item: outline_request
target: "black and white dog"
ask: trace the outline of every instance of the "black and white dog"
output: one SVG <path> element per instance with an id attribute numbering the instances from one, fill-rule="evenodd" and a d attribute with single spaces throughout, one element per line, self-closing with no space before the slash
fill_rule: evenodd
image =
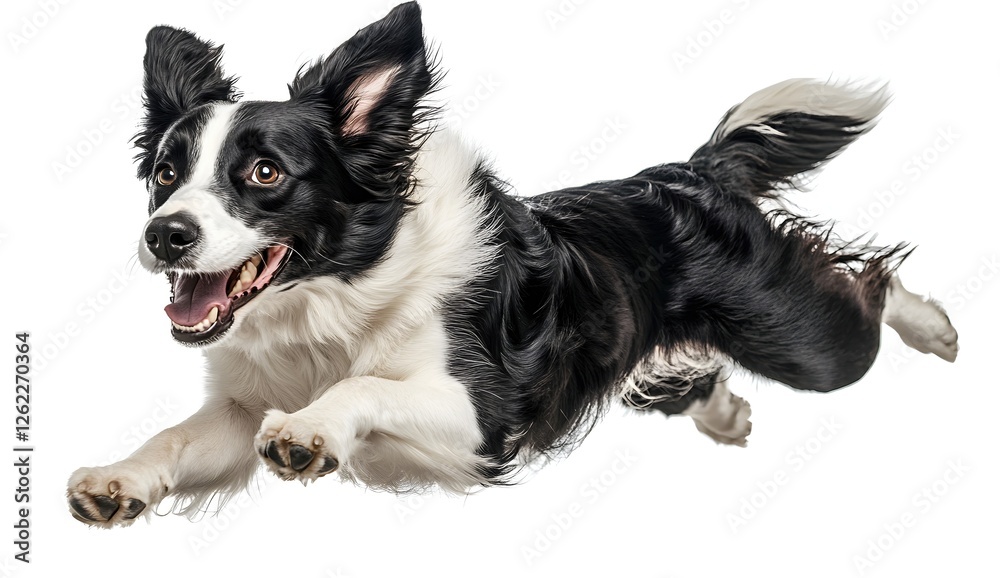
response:
<path id="1" fill-rule="evenodd" d="M 205 348 L 209 396 L 201 411 L 156 436 L 121 463 L 75 471 L 68 483 L 69 509 L 78 520 L 97 526 L 128 525 L 169 495 L 179 498 L 176 511 L 194 513 L 213 496 L 240 491 L 262 463 L 283 479 L 309 482 L 329 473 L 394 492 L 433 484 L 457 492 L 508 481 L 517 466 L 536 456 L 568 450 L 583 437 L 608 404 L 618 399 L 639 408 L 692 416 L 700 429 L 719 442 L 743 445 L 750 430 L 749 405 L 726 389 L 727 368 L 736 366 L 799 389 L 830 391 L 861 379 L 875 359 L 884 321 L 911 347 L 953 361 L 958 337 L 941 308 L 905 290 L 894 273 L 904 246 L 885 248 L 838 243 L 826 230 L 792 215 L 760 208 L 871 128 L 887 102 L 886 90 L 795 79 L 762 90 L 728 112 L 710 139 L 688 162 L 656 166 L 631 177 L 524 198 L 512 196 L 478 153 L 435 122 L 426 98 L 438 79 L 424 42 L 418 5 L 401 5 L 294 78 L 286 102 L 239 102 L 233 80 L 220 70 L 220 49 L 182 30 L 158 26 L 146 37 L 144 126 L 137 138 L 139 174 L 148 183 L 150 216 L 142 232 L 138 257 L 145 268 L 169 277 L 173 297 L 166 309 L 176 341 Z"/>

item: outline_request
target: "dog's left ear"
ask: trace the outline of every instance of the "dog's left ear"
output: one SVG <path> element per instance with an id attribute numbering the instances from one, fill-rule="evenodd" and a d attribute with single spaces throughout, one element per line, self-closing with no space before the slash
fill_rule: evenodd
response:
<path id="1" fill-rule="evenodd" d="M 141 152 L 136 157 L 139 161 L 139 177 L 148 179 L 152 173 L 157 147 L 167 129 L 185 113 L 206 103 L 218 101 L 235 101 L 238 96 L 235 90 L 235 78 L 224 76 L 220 63 L 222 48 L 201 40 L 188 31 L 165 26 L 159 26 L 150 30 L 146 38 L 147 51 L 144 57 L 144 101 L 145 116 L 141 131 L 133 140 Z"/>
<path id="2" fill-rule="evenodd" d="M 420 101 L 434 85 L 434 76 L 429 65 L 422 33 L 421 12 L 415 1 L 396 6 L 382 19 L 362 29 L 323 60 L 301 72 L 289 86 L 291 100 L 321 106 L 329 120 L 338 156 L 352 176 L 369 193 L 378 196 L 403 185 L 407 176 L 418 137 L 415 127 L 431 110 L 420 106 Z"/>

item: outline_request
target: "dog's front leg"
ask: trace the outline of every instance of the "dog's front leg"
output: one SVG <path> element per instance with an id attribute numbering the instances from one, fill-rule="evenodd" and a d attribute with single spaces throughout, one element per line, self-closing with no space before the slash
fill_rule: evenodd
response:
<path id="1" fill-rule="evenodd" d="M 207 497 L 217 490 L 240 489 L 253 473 L 258 464 L 253 451 L 252 440 L 263 413 L 249 410 L 230 399 L 210 399 L 200 410 L 183 422 L 156 435 L 126 459 L 107 466 L 79 468 L 71 477 L 68 484 L 68 498 L 71 511 L 75 518 L 90 525 L 108 528 L 118 525 L 129 526 L 139 515 L 150 512 L 166 495 L 189 496 L 196 500 Z"/>
<path id="2" fill-rule="evenodd" d="M 463 491 L 482 482 L 479 466 L 484 465 L 476 452 L 482 441 L 474 408 L 464 387 L 448 376 L 398 381 L 373 377 L 354 377 L 337 383 L 306 408 L 290 414 L 277 410 L 268 411 L 256 439 L 257 450 L 268 467 L 278 476 L 288 480 L 310 481 L 337 470 L 346 477 L 382 487 L 396 488 L 412 484 L 436 483 L 451 491 Z"/>

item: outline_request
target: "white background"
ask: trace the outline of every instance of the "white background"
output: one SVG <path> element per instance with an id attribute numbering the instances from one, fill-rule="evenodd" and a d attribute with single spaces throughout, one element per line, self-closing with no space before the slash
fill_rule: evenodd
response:
<path id="1" fill-rule="evenodd" d="M 388 10 L 387 2 L 179 2 L 98 7 L 78 1 L 47 8 L 45 1 L 6 2 L 2 28 L 3 100 L 0 320 L 0 371 L 14 374 L 14 332 L 28 329 L 36 353 L 32 397 L 31 566 L 12 561 L 15 473 L 7 467 L 0 489 L 0 576 L 202 576 L 214 572 L 253 576 L 632 576 L 639 577 L 984 575 L 994 570 L 998 511 L 996 335 L 997 316 L 996 157 L 998 70 L 995 3 L 889 0 L 816 3 L 785 0 L 690 2 L 424 2 L 426 35 L 441 48 L 452 122 L 493 157 L 500 171 L 524 194 L 535 194 L 562 177 L 569 184 L 627 176 L 648 165 L 686 159 L 708 136 L 726 109 L 759 88 L 790 77 L 889 80 L 896 97 L 878 127 L 829 166 L 809 193 L 793 196 L 806 213 L 839 220 L 845 234 L 873 229 L 887 245 L 905 239 L 920 246 L 900 271 L 908 287 L 944 301 L 962 338 L 957 364 L 911 353 L 887 330 L 880 359 L 861 383 L 829 395 L 811 395 L 740 375 L 732 387 L 752 402 L 754 429 L 748 449 L 717 446 L 685 420 L 613 412 L 573 456 L 550 465 L 517 487 L 491 489 L 463 499 L 436 495 L 398 498 L 325 479 L 308 489 L 261 475 L 257 489 L 217 516 L 196 522 L 169 515 L 113 531 L 89 529 L 70 517 L 65 501 L 65 481 L 75 468 L 120 459 L 150 434 L 180 420 L 199 406 L 203 394 L 200 354 L 172 343 L 163 311 L 169 288 L 134 264 L 147 201 L 131 161 L 145 32 L 156 23 L 183 26 L 226 47 L 226 72 L 237 74 L 248 99 L 282 99 L 294 72 Z M 9 383 L 6 404 L 7 439 L 13 447 L 13 385 Z"/>

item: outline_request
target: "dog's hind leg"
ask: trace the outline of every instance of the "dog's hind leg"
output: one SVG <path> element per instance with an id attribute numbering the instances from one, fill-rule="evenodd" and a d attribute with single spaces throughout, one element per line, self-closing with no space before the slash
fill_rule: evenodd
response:
<path id="1" fill-rule="evenodd" d="M 723 377 L 717 375 L 711 386 L 711 392 L 708 396 L 693 402 L 682 412 L 694 420 L 697 429 L 719 443 L 745 447 L 752 425 L 750 420 L 751 408 L 747 401 L 729 391 L 726 381 Z"/>
<path id="2" fill-rule="evenodd" d="M 697 429 L 719 443 L 745 447 L 751 430 L 751 410 L 748 402 L 729 391 L 726 383 L 729 370 L 715 358 L 692 358 L 686 354 L 670 356 L 657 348 L 625 381 L 624 399 L 627 404 L 641 410 L 655 410 L 667 415 L 686 415 L 692 418 Z"/>
<path id="3" fill-rule="evenodd" d="M 922 353 L 932 353 L 950 362 L 954 362 L 958 353 L 957 333 L 952 326 L 948 317 L 943 310 L 936 302 L 921 297 L 905 289 L 895 274 L 891 279 L 887 289 L 882 316 L 882 321 L 896 331 L 906 345 Z"/>
<path id="4" fill-rule="evenodd" d="M 795 388 L 827 392 L 856 382 L 869 370 L 879 349 L 883 320 L 900 333 L 907 344 L 921 351 L 932 351 L 951 362 L 957 351 L 957 335 L 941 309 L 903 289 L 892 269 L 906 255 L 898 248 L 831 246 L 828 235 L 811 224 L 795 219 L 776 226 L 771 236 L 761 238 L 760 263 L 732 274 L 739 276 L 721 290 L 722 306 L 713 310 L 713 321 L 706 330 L 712 335 L 709 343 L 749 370 Z"/>

